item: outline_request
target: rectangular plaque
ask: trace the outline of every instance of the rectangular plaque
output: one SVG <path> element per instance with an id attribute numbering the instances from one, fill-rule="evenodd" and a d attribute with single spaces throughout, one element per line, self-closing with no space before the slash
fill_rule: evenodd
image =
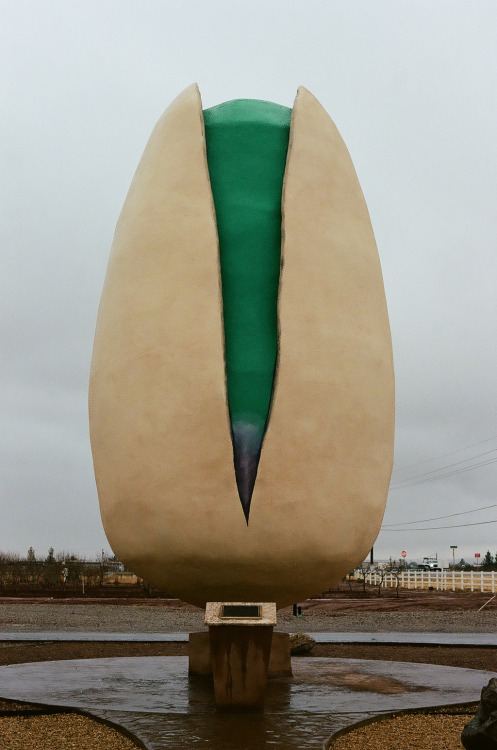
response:
<path id="1" fill-rule="evenodd" d="M 242 626 L 275 626 L 277 621 L 276 614 L 276 604 L 272 602 L 229 601 L 229 602 L 206 602 L 205 624 L 210 628 L 220 625 L 233 627 Z"/>
<path id="2" fill-rule="evenodd" d="M 221 617 L 228 618 L 261 618 L 261 609 L 260 605 L 242 604 L 223 604 L 222 606 Z"/>

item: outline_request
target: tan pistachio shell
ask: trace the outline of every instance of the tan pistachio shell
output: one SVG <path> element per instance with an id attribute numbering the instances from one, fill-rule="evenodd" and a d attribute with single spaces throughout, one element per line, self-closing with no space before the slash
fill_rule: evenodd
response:
<path id="1" fill-rule="evenodd" d="M 197 85 L 192 85 L 176 98 L 157 123 L 136 172 L 118 222 L 99 311 L 90 379 L 90 431 L 96 479 L 104 528 L 115 554 L 147 582 L 188 602 L 202 605 L 207 601 L 275 601 L 280 608 L 330 587 L 366 556 L 380 529 L 392 467 L 394 415 L 394 384 L 390 333 L 380 265 L 367 208 L 348 151 L 328 114 L 306 88 L 299 89 L 293 110 L 283 198 L 283 262 L 279 300 L 280 352 L 272 412 L 261 456 L 248 527 L 238 498 L 226 401 L 218 241 L 206 159 L 202 107 Z"/>

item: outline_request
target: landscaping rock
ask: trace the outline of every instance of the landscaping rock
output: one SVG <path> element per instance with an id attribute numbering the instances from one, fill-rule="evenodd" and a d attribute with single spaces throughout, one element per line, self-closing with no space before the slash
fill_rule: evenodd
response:
<path id="1" fill-rule="evenodd" d="M 290 635 L 290 647 L 292 655 L 297 655 L 301 654 L 308 653 L 312 650 L 315 645 L 316 641 L 312 637 L 307 634 L 303 633 L 294 633 Z"/>
<path id="2" fill-rule="evenodd" d="M 464 728 L 461 734 L 461 740 L 463 745 L 466 750 L 497 750 L 497 678 L 491 678 L 487 686 L 482 689 L 480 705 L 475 716 Z"/>

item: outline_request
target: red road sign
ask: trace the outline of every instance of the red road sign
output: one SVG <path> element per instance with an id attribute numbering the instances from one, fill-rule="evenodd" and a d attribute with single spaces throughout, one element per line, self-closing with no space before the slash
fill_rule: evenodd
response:
<path id="1" fill-rule="evenodd" d="M 480 553 L 475 553 L 475 558 L 480 558 L 481 554 L 480 556 Z"/>
<path id="2" fill-rule="evenodd" d="M 404 550 L 403 549 L 401 554 L 403 558 L 406 558 L 407 554 L 408 553 Z"/>

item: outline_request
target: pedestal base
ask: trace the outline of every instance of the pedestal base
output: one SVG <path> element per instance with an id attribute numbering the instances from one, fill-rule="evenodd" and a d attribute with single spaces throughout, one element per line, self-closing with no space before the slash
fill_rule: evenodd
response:
<path id="1" fill-rule="evenodd" d="M 189 633 L 189 674 L 203 676 L 211 676 L 213 672 L 212 667 L 210 644 L 210 638 L 208 632 Z M 290 641 L 289 633 L 272 632 L 271 648 L 268 671 L 268 678 L 283 677 L 292 677 Z"/>
<path id="2" fill-rule="evenodd" d="M 223 626 L 210 627 L 209 632 L 216 708 L 223 711 L 236 710 L 259 710 L 263 709 L 271 645 L 273 626 L 256 627 L 227 625 Z"/>
<path id="3" fill-rule="evenodd" d="M 190 674 L 207 674 L 212 673 L 216 708 L 220 711 L 262 711 L 268 674 L 273 636 L 273 628 L 276 623 L 276 607 L 275 603 L 219 602 L 211 602 L 207 604 L 205 622 L 209 627 L 209 634 L 191 634 L 190 639 L 190 651 L 189 670 Z"/>

